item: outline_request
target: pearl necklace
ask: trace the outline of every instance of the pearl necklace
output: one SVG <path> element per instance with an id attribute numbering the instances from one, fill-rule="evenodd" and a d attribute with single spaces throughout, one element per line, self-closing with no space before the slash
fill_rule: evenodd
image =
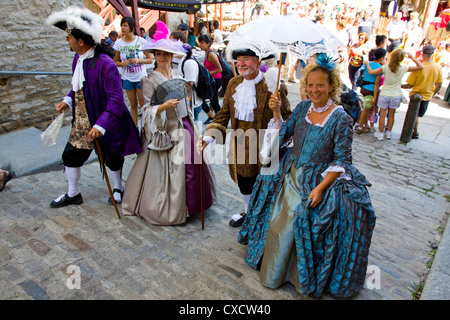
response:
<path id="1" fill-rule="evenodd" d="M 332 102 L 331 98 L 329 98 L 327 104 L 325 106 L 316 108 L 314 105 L 314 103 L 312 103 L 312 108 L 315 112 L 320 113 L 322 113 L 328 110 L 332 104 Z"/>

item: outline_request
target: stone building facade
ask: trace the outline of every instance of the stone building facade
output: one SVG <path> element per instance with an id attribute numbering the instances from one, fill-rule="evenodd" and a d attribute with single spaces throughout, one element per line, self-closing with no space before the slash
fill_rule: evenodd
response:
<path id="1" fill-rule="evenodd" d="M 70 5 L 76 5 L 83 6 L 83 1 L 57 0 L 0 0 L 1 9 L 0 14 L 0 71 L 41 72 L 70 72 L 74 53 L 70 51 L 63 32 L 55 27 L 46 25 L 44 20 L 54 11 L 59 11 Z M 54 107 L 70 91 L 71 75 L 10 75 L 0 74 L 0 135 L 7 132 L 30 127 L 45 129 L 57 114 Z"/>

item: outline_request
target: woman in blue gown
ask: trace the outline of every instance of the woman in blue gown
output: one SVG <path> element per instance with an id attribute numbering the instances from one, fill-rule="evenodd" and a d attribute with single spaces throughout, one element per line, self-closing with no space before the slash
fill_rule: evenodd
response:
<path id="1" fill-rule="evenodd" d="M 284 122 L 279 113 L 279 101 L 274 95 L 270 103 L 274 114 L 268 135 L 278 134 L 277 146 L 292 138 L 293 147 L 284 147 L 280 155 L 278 167 L 271 173 L 261 171 L 254 186 L 247 217 L 240 231 L 238 242 L 247 245 L 246 262 L 252 267 L 260 270 L 260 279 L 263 285 L 270 288 L 277 288 L 285 282 L 290 282 L 305 295 L 320 297 L 325 291 L 336 297 L 346 298 L 357 294 L 362 288 L 365 281 L 370 243 L 376 219 L 366 187 L 370 185 L 366 178 L 352 165 L 352 120 L 342 107 L 336 105 L 342 85 L 339 73 L 332 61 L 323 55 L 305 68 L 302 86 L 309 98 L 298 105 L 291 117 Z M 266 135 L 266 141 L 276 141 L 271 137 Z"/>

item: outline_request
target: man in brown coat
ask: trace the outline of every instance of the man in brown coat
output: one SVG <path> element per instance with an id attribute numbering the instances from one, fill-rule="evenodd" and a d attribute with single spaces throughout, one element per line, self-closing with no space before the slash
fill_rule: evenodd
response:
<path id="1" fill-rule="evenodd" d="M 231 177 L 238 185 L 244 205 L 244 212 L 233 215 L 229 225 L 235 227 L 240 227 L 244 221 L 253 186 L 262 165 L 259 158 L 260 147 L 264 134 L 269 122 L 273 117 L 273 113 L 269 106 L 269 100 L 273 92 L 269 91 L 268 83 L 260 70 L 261 60 L 275 57 L 279 55 L 276 48 L 271 51 L 261 47 L 260 43 L 256 46 L 239 38 L 236 42 L 231 41 L 227 47 L 228 61 L 237 60 L 237 70 L 239 74 L 228 83 L 221 110 L 215 116 L 213 122 L 207 126 L 204 138 L 203 148 L 215 139 L 217 143 L 225 143 L 229 121 L 231 121 L 230 147 L 228 157 L 229 169 Z M 282 103 L 282 115 L 285 121 L 291 113 L 290 104 L 287 98 L 287 87 L 282 83 L 279 92 Z"/>

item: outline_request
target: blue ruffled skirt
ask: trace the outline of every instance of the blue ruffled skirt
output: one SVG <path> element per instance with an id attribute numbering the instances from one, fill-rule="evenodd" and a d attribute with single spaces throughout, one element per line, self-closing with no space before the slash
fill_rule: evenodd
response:
<path id="1" fill-rule="evenodd" d="M 352 180 L 338 179 L 323 193 L 321 202 L 314 208 L 309 207 L 308 195 L 303 194 L 299 182 L 304 173 L 302 167 L 296 168 L 288 152 L 282 159 L 277 173 L 270 175 L 259 175 L 254 187 L 246 220 L 239 234 L 239 242 L 247 245 L 246 262 L 256 269 L 260 268 L 260 277 L 262 284 L 270 288 L 277 288 L 285 282 L 291 282 L 305 295 L 312 295 L 318 297 L 325 292 L 337 297 L 346 298 L 357 294 L 362 288 L 365 281 L 370 243 L 376 219 L 369 195 L 366 189 L 367 181 L 353 166 L 349 167 Z M 311 185 L 317 185 L 315 180 Z"/>

